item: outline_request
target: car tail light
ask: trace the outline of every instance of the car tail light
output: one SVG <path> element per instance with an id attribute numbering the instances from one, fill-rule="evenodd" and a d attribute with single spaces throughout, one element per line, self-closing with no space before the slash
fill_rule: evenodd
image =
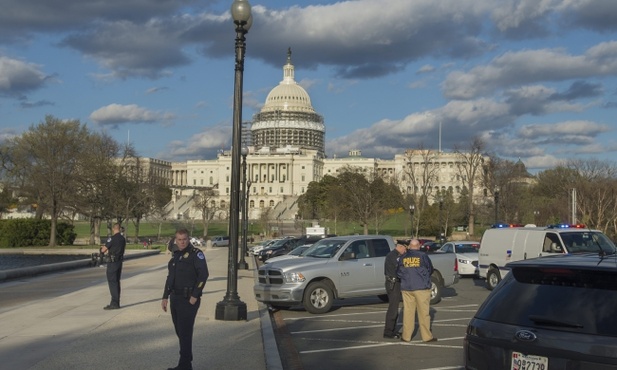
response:
<path id="1" fill-rule="evenodd" d="M 458 272 L 458 261 L 455 257 L 455 261 L 454 270 L 456 272 Z"/>

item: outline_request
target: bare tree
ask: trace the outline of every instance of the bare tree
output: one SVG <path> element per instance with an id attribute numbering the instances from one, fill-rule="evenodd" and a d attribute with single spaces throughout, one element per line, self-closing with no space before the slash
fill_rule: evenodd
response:
<path id="1" fill-rule="evenodd" d="M 407 194 L 415 208 L 414 215 L 414 224 L 411 228 L 415 228 L 416 234 L 422 219 L 424 211 L 428 205 L 428 200 L 432 193 L 439 174 L 439 167 L 434 165 L 439 153 L 428 149 L 421 148 L 417 150 L 407 150 L 405 153 L 406 166 L 404 170 L 404 180 L 408 181 L 410 185 L 406 191 Z"/>
<path id="2" fill-rule="evenodd" d="M 578 174 L 577 180 L 574 186 L 577 193 L 577 210 L 581 215 L 582 222 L 592 227 L 598 228 L 604 232 L 607 232 L 610 226 L 614 225 L 617 217 L 615 196 L 617 188 L 617 168 L 614 163 L 592 159 L 590 160 L 571 160 L 567 162 L 567 166 Z M 616 230 L 610 230 L 614 233 Z"/>
<path id="3" fill-rule="evenodd" d="M 213 189 L 208 188 L 199 191 L 195 198 L 194 203 L 194 208 L 200 212 L 203 228 L 203 237 L 206 238 L 208 234 L 208 230 L 210 222 L 212 221 L 218 212 L 220 212 L 220 208 L 216 204 L 217 191 Z"/>
<path id="4" fill-rule="evenodd" d="M 480 183 L 480 178 L 486 155 L 484 154 L 485 144 L 479 137 L 475 137 L 469 144 L 469 147 L 465 148 L 454 147 L 457 155 L 457 160 L 456 165 L 463 184 L 467 189 L 469 197 L 468 200 L 468 231 L 470 235 L 474 235 L 475 216 L 474 199 L 476 185 Z"/>

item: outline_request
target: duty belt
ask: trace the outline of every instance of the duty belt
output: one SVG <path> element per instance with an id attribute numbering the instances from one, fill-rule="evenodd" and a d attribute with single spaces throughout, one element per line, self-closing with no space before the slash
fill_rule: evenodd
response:
<path id="1" fill-rule="evenodd" d="M 121 255 L 118 256 L 114 255 L 110 255 L 109 257 L 111 262 L 116 262 L 121 261 L 123 260 L 123 256 Z"/>
<path id="2" fill-rule="evenodd" d="M 400 279 L 396 277 L 394 277 L 386 276 L 386 280 L 390 281 L 391 282 L 400 282 Z"/>

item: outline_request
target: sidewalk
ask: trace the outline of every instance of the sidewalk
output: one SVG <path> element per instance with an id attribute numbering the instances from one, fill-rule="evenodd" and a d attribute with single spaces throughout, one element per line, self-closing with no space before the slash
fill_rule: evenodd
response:
<path id="1" fill-rule="evenodd" d="M 109 290 L 101 268 L 101 279 L 94 281 L 91 287 L 53 298 L 37 300 L 0 314 L 0 368 L 19 370 L 108 369 L 166 369 L 177 365 L 179 347 L 170 315 L 161 310 L 160 302 L 170 256 L 163 253 L 159 255 L 129 260 L 124 264 L 137 263 L 144 264 L 142 273 L 122 279 L 121 310 L 106 311 L 101 308 L 108 303 Z M 227 288 L 227 272 L 228 248 L 204 249 L 210 273 L 195 326 L 193 349 L 194 354 L 193 369 L 255 369 L 282 370 L 281 364 L 267 308 L 254 299 L 253 290 L 255 267 L 253 259 L 247 258 L 250 270 L 238 270 L 238 294 L 247 307 L 247 321 L 215 321 L 216 304 L 224 298 Z"/>

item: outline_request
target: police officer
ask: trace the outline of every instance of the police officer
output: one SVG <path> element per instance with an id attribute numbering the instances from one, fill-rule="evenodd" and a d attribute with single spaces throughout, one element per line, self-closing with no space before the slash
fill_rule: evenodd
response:
<path id="1" fill-rule="evenodd" d="M 385 324 L 383 335 L 383 338 L 400 339 L 396 326 L 399 313 L 399 305 L 402 298 L 400 287 L 400 280 L 397 275 L 398 260 L 400 256 L 406 253 L 407 241 L 402 240 L 398 240 L 395 249 L 388 253 L 385 259 L 384 268 L 386 293 L 387 291 L 389 305 L 386 313 Z"/>
<path id="2" fill-rule="evenodd" d="M 121 227 L 119 223 L 115 223 L 112 228 L 113 234 L 101 248 L 101 253 L 108 253 L 108 258 L 106 272 L 111 298 L 110 304 L 104 307 L 105 310 L 120 309 L 120 295 L 121 289 L 120 282 L 122 270 L 123 260 L 126 244 L 126 240 L 121 233 Z"/>
<path id="3" fill-rule="evenodd" d="M 180 351 L 180 359 L 177 367 L 167 370 L 192 370 L 192 341 L 195 318 L 200 305 L 200 298 L 209 275 L 204 253 L 190 244 L 188 230 L 182 228 L 175 233 L 175 242 L 177 248 L 168 264 L 168 272 L 161 304 L 163 311 L 167 312 L 168 300 L 170 298 L 170 309 L 175 331 L 179 339 Z"/>
<path id="4" fill-rule="evenodd" d="M 398 275 L 401 280 L 401 288 L 404 308 L 403 309 L 403 328 L 401 340 L 409 343 L 415 327 L 415 316 L 417 310 L 419 326 L 419 331 L 424 342 L 433 342 L 438 340 L 431 334 L 430 325 L 431 275 L 433 271 L 433 266 L 431 260 L 424 252 L 420 251 L 420 243 L 416 238 L 409 243 L 408 250 L 404 255 L 400 257 L 398 267 Z"/>

